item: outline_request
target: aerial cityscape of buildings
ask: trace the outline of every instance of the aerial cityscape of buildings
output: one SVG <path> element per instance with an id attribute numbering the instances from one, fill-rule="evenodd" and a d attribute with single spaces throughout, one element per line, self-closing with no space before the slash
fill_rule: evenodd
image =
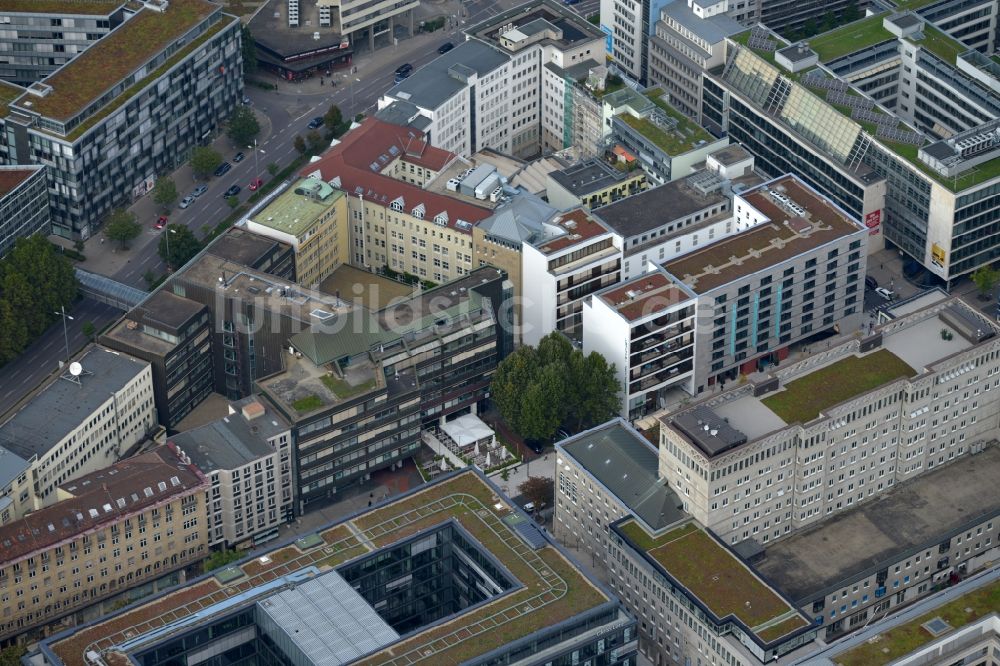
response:
<path id="1" fill-rule="evenodd" d="M 1000 2 L 996 0 L 403 0 L 0 0 L 0 657 L 27 666 L 337 666 L 341 664 L 603 666 L 940 666 L 1000 664 L 1000 146 Z"/>

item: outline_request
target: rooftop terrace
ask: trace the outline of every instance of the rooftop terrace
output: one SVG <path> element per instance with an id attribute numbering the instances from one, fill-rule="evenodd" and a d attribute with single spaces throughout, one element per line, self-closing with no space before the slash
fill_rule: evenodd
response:
<path id="1" fill-rule="evenodd" d="M 65 122 L 85 109 L 92 103 L 214 12 L 220 7 L 206 0 L 170 0 L 169 6 L 163 13 L 145 8 L 43 81 L 54 90 L 44 97 L 25 95 L 20 99 L 21 105 L 44 116 Z"/>
<path id="2" fill-rule="evenodd" d="M 632 518 L 614 527 L 627 537 L 654 562 L 695 597 L 720 621 L 730 617 L 736 617 L 763 642 L 768 643 L 810 624 L 798 610 L 760 579 L 728 549 L 694 523 L 688 523 L 654 538 Z"/>
<path id="3" fill-rule="evenodd" d="M 608 229 L 586 210 L 582 208 L 577 208 L 566 212 L 553 219 L 553 223 L 557 224 L 564 233 L 555 237 L 547 237 L 534 244 L 542 253 L 547 255 L 555 253 L 592 239 L 601 235 L 610 233 Z"/>
<path id="4" fill-rule="evenodd" d="M 422 660 L 436 664 L 458 664 L 485 654 L 508 643 L 612 600 L 593 584 L 545 537 L 537 550 L 529 547 L 511 524 L 522 516 L 476 472 L 464 471 L 319 531 L 317 545 L 310 547 L 302 540 L 280 547 L 263 556 L 249 558 L 209 576 L 125 610 L 85 628 L 78 628 L 48 641 L 59 666 L 88 666 L 84 656 L 87 650 L 99 651 L 110 664 L 125 663 L 121 644 L 199 613 L 199 621 L 258 601 L 272 592 L 261 587 L 297 571 L 311 578 L 309 566 L 323 572 L 454 519 L 523 585 L 519 588 L 451 618 L 428 626 L 362 659 L 359 664 L 407 665 Z"/>
<path id="5" fill-rule="evenodd" d="M 599 298 L 628 321 L 632 322 L 647 316 L 660 313 L 666 308 L 685 301 L 692 297 L 661 272 L 646 274 L 599 293 Z"/>
<path id="6" fill-rule="evenodd" d="M 314 178 L 302 178 L 289 187 L 264 208 L 253 216 L 251 223 L 299 238 L 345 194 L 341 191 L 332 187 L 324 181 Z"/>
<path id="7" fill-rule="evenodd" d="M 849 356 L 783 385 L 783 389 L 762 399 L 764 404 L 787 423 L 808 423 L 828 408 L 900 378 L 913 376 L 918 373 L 897 356 L 886 348 L 861 356 Z"/>
<path id="8" fill-rule="evenodd" d="M 1000 475 L 1000 446 L 994 445 L 975 455 L 966 455 L 896 486 L 873 502 L 861 503 L 766 547 L 764 558 L 754 566 L 795 602 L 803 605 L 813 599 L 830 594 L 865 572 L 873 572 L 917 552 L 932 548 L 931 570 L 938 557 L 938 545 L 953 534 L 1000 512 L 1000 494 L 995 492 L 996 480 Z"/>
<path id="9" fill-rule="evenodd" d="M 679 112 L 662 99 L 663 91 L 658 88 L 651 88 L 644 91 L 644 95 L 669 117 L 678 123 L 673 129 L 669 129 L 652 121 L 649 116 L 640 118 L 626 111 L 617 117 L 648 139 L 669 155 L 677 156 L 699 147 L 701 143 L 711 142 L 715 140 L 706 130 Z"/>
<path id="10" fill-rule="evenodd" d="M 820 247 L 845 236 L 861 232 L 861 226 L 806 186 L 794 176 L 785 176 L 739 195 L 769 220 L 740 233 L 728 237 L 664 264 L 666 270 L 695 291 L 701 294 Z M 803 216 L 793 215 L 773 197 L 769 189 L 780 192 L 806 211 Z"/>

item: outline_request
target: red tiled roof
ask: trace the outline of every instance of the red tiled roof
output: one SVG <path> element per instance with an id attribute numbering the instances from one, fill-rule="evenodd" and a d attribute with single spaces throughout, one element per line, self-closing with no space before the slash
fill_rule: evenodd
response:
<path id="1" fill-rule="evenodd" d="M 4 196 L 10 192 L 36 172 L 38 169 L 2 169 L 0 172 L 0 196 Z"/>
<path id="2" fill-rule="evenodd" d="M 206 483 L 206 478 L 194 465 L 183 463 L 171 445 L 164 445 L 146 453 L 123 460 L 109 467 L 65 483 L 60 488 L 74 496 L 32 513 L 19 520 L 0 526 L 0 548 L 5 566 L 20 558 L 52 547 L 81 533 L 123 520 L 126 515 L 131 515 L 191 491 Z"/>
<path id="3" fill-rule="evenodd" d="M 370 117 L 357 128 L 345 134 L 341 142 L 324 153 L 319 160 L 303 168 L 300 175 L 308 176 L 319 172 L 321 178 L 328 183 L 339 176 L 341 189 L 351 196 L 360 195 L 366 199 L 388 207 L 392 201 L 402 197 L 405 211 L 409 212 L 422 203 L 424 207 L 423 219 L 432 220 L 443 211 L 447 213 L 449 228 L 471 234 L 471 229 L 461 229 L 455 225 L 459 219 L 473 224 L 493 215 L 490 209 L 470 204 L 393 178 L 380 172 L 395 158 L 390 148 L 395 145 L 401 157 L 407 161 L 438 171 L 454 158 L 454 154 L 428 145 L 419 131 L 386 123 Z"/>

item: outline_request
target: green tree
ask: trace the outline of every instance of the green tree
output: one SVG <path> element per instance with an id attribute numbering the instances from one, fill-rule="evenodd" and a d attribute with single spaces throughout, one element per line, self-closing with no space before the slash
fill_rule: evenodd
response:
<path id="1" fill-rule="evenodd" d="M 92 321 L 88 321 L 83 324 L 82 329 L 83 334 L 89 339 L 93 340 L 96 332 L 96 327 Z"/>
<path id="2" fill-rule="evenodd" d="M 203 565 L 204 572 L 210 572 L 223 567 L 242 558 L 244 553 L 233 549 L 214 551 L 209 557 L 204 560 Z"/>
<path id="3" fill-rule="evenodd" d="M 569 366 L 570 370 L 568 376 L 572 394 L 570 402 L 571 411 L 568 416 L 573 429 L 577 431 L 603 423 L 619 413 L 621 408 L 620 392 L 622 387 L 620 382 L 617 378 L 614 364 L 609 364 L 603 356 L 595 352 L 585 356 L 578 350 L 574 350 Z"/>
<path id="4" fill-rule="evenodd" d="M 552 504 L 554 495 L 554 480 L 549 477 L 535 477 L 531 476 L 519 484 L 517 488 L 527 501 L 535 505 L 536 510 L 540 509 L 544 506 L 549 506 Z"/>
<path id="5" fill-rule="evenodd" d="M 564 364 L 555 363 L 541 368 L 536 380 L 524 388 L 520 420 L 517 428 L 520 435 L 526 439 L 548 441 L 555 435 L 566 414 L 566 394 L 567 390 Z"/>
<path id="6" fill-rule="evenodd" d="M 274 162 L 270 162 L 267 166 L 268 173 L 272 176 L 276 175 L 280 169 L 279 165 Z"/>
<path id="7" fill-rule="evenodd" d="M 532 347 L 526 345 L 520 347 L 508 356 L 498 366 L 491 381 L 491 396 L 506 423 L 517 432 L 520 432 L 521 417 L 524 400 L 523 391 L 534 382 L 538 372 L 537 351 Z"/>
<path id="8" fill-rule="evenodd" d="M 170 224 L 164 230 L 158 243 L 158 254 L 168 266 L 175 269 L 184 265 L 203 248 L 202 244 L 187 226 L 176 224 Z"/>
<path id="9" fill-rule="evenodd" d="M 244 78 L 251 76 L 257 71 L 258 64 L 256 54 L 256 47 L 251 32 L 248 27 L 243 26 L 241 30 L 241 44 L 243 60 L 243 68 Z"/>
<path id="10" fill-rule="evenodd" d="M 842 23 L 846 24 L 858 20 L 860 17 L 860 12 L 857 3 L 851 3 L 844 8 L 842 15 Z"/>
<path id="11" fill-rule="evenodd" d="M 323 117 L 324 125 L 330 133 L 335 133 L 343 122 L 343 116 L 341 111 L 336 104 L 330 106 L 328 110 Z"/>
<path id="12" fill-rule="evenodd" d="M 219 153 L 208 147 L 202 146 L 198 146 L 192 152 L 192 156 L 189 164 L 195 177 L 203 179 L 208 177 L 222 162 L 222 157 Z"/>
<path id="13" fill-rule="evenodd" d="M 240 105 L 232 113 L 227 123 L 227 135 L 237 146 L 245 146 L 251 143 L 260 131 L 260 126 L 255 114 L 251 107 Z"/>
<path id="14" fill-rule="evenodd" d="M 20 666 L 20 659 L 26 654 L 27 650 L 25 646 L 21 645 L 13 645 L 0 650 L 0 666 Z"/>
<path id="15" fill-rule="evenodd" d="M 113 241 L 119 241 L 122 249 L 125 249 L 127 242 L 139 236 L 141 232 L 141 228 L 136 219 L 136 215 L 124 209 L 115 209 L 109 215 L 105 227 L 105 235 Z"/>
<path id="16" fill-rule="evenodd" d="M 226 197 L 226 201 L 230 208 L 234 210 L 239 206 L 239 198 L 235 195 L 231 195 L 233 196 Z"/>
<path id="17" fill-rule="evenodd" d="M 814 17 L 810 17 L 805 23 L 803 29 L 803 33 L 805 37 L 810 37 L 818 32 L 817 22 Z"/>
<path id="18" fill-rule="evenodd" d="M 988 297 L 993 291 L 1000 279 L 1000 272 L 988 265 L 983 265 L 974 272 L 971 277 L 981 296 Z"/>
<path id="19" fill-rule="evenodd" d="M 165 177 L 157 180 L 153 192 L 154 202 L 161 206 L 165 211 L 169 211 L 170 207 L 178 200 L 178 192 L 175 182 L 169 177 Z"/>
<path id="20" fill-rule="evenodd" d="M 296 135 L 293 141 L 293 145 L 298 152 L 303 155 L 308 151 L 308 147 L 305 140 L 301 135 Z"/>
<path id="21" fill-rule="evenodd" d="M 85 243 L 81 240 L 76 240 L 74 243 L 74 247 L 77 252 L 82 254 L 85 248 Z"/>
<path id="22" fill-rule="evenodd" d="M 71 261 L 42 235 L 20 238 L 12 249 L 0 263 L 0 365 L 18 356 L 31 341 L 43 332 L 56 320 L 59 309 L 72 303 L 78 293 L 78 284 Z"/>
<path id="23" fill-rule="evenodd" d="M 324 141 L 322 136 L 317 130 L 311 130 L 306 137 L 309 152 L 314 154 L 319 152 L 322 150 Z"/>

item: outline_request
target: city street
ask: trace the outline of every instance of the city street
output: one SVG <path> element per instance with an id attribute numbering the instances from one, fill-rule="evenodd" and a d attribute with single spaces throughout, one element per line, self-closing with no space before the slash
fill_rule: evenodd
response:
<path id="1" fill-rule="evenodd" d="M 56 321 L 41 337 L 28 347 L 20 357 L 4 366 L 0 372 L 0 419 L 49 375 L 58 370 L 58 363 L 66 357 L 64 332 L 62 322 Z M 89 341 L 82 330 L 86 322 L 92 322 L 97 332 L 122 315 L 121 311 L 113 307 L 84 297 L 66 311 L 73 319 L 66 322 L 71 357 Z"/>

